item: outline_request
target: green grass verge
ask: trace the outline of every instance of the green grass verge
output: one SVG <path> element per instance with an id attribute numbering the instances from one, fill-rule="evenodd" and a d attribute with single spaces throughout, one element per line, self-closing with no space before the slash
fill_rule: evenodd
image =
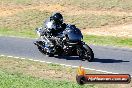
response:
<path id="1" fill-rule="evenodd" d="M 106 45 L 113 46 L 126 47 L 132 47 L 132 38 L 124 38 L 109 36 L 103 36 L 89 35 L 84 35 L 84 41 L 88 43 L 88 44 L 91 43 L 89 44 L 102 45 Z"/>
<path id="2" fill-rule="evenodd" d="M 16 58 L 2 57 L 0 55 L 0 88 L 119 88 L 123 86 L 125 88 L 129 88 L 132 84 L 125 84 L 127 85 L 119 84 L 88 84 L 81 86 L 77 84 L 75 78 L 76 78 L 77 70 L 76 68 L 67 67 L 56 64 L 50 64 L 38 62 L 36 62 L 28 60 L 14 59 Z M 86 70 L 86 73 L 91 74 L 105 74 L 103 73 L 94 71 Z"/>
<path id="3" fill-rule="evenodd" d="M 132 38 L 125 38 L 110 36 L 104 36 L 90 35 L 84 35 L 84 39 L 83 40 L 87 43 L 89 44 L 100 45 L 114 46 L 123 47 L 132 47 Z M 6 29 L 2 29 L 1 31 L 0 29 L 0 35 L 5 36 L 16 36 L 21 37 L 36 38 L 37 36 L 37 34 L 35 34 L 35 31 L 29 31 L 17 32 L 16 34 L 16 31 L 14 31 Z"/>
<path id="4" fill-rule="evenodd" d="M 75 80 L 76 76 L 77 69 L 75 68 L 67 67 L 55 64 L 49 64 L 37 62 L 32 61 L 28 60 L 14 59 L 16 58 L 2 57 L 0 55 L 0 88 L 119 88 L 123 86 L 123 88 L 129 88 L 132 84 L 97 84 L 87 84 L 83 86 L 78 85 Z M 91 74 L 105 74 L 103 73 L 94 71 L 86 70 L 86 73 Z"/>
<path id="5" fill-rule="evenodd" d="M 22 31 L 13 30 L 6 28 L 0 28 L 0 35 L 3 36 L 11 36 L 24 37 L 32 38 L 36 38 L 37 36 L 35 32 L 35 30 L 20 30 Z"/>
<path id="6" fill-rule="evenodd" d="M 76 73 L 76 69 L 73 69 L 70 67 L 61 66 L 56 64 L 49 64 L 37 62 L 32 61 L 28 60 L 23 60 L 11 58 L 5 57 L 0 57 L 0 88 L 95 88 L 95 86 L 93 84 L 81 86 L 76 83 L 75 81 Z"/>
<path id="7" fill-rule="evenodd" d="M 96 88 L 93 86 L 88 86 L 84 85 L 86 86 L 81 86 L 73 82 L 64 81 L 52 80 L 44 79 L 36 78 L 29 76 L 27 76 L 19 74 L 11 74 L 0 70 L 0 81 L 1 79 L 0 84 L 0 88 Z"/>
<path id="8" fill-rule="evenodd" d="M 84 40 L 87 44 L 102 45 L 107 46 L 105 45 L 110 46 L 125 47 L 130 47 L 131 49 L 132 45 L 132 38 L 124 38 L 120 37 L 108 36 L 104 36 L 90 35 L 84 35 L 83 41 Z M 33 31 L 29 31 L 17 32 L 16 34 L 16 31 L 6 29 L 2 29 L 1 31 L 0 29 L 0 35 L 5 36 L 16 36 L 21 37 L 36 38 L 37 37 L 37 33 L 36 35 L 35 31 L 31 30 Z"/>

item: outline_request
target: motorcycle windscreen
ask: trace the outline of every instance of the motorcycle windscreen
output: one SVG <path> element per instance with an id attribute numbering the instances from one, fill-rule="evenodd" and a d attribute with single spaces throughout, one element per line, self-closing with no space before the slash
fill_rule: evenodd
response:
<path id="1" fill-rule="evenodd" d="M 77 27 L 76 29 L 75 25 L 68 25 L 65 30 L 64 33 L 66 35 L 68 35 L 69 40 L 72 41 L 80 41 L 83 37 L 81 32 Z"/>

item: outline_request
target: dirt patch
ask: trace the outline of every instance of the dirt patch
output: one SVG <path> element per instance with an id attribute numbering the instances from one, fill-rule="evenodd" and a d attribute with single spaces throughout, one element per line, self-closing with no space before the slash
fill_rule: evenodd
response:
<path id="1" fill-rule="evenodd" d="M 19 12 L 25 11 L 26 10 L 35 9 L 41 11 L 42 11 L 46 10 L 50 12 L 56 11 L 59 10 L 57 11 L 62 11 L 64 8 L 59 5 L 47 5 L 49 6 L 43 5 L 44 6 L 40 5 L 41 6 L 24 6 L 26 7 L 20 6 L 13 6 L 15 7 L 7 6 L 0 6 L 0 12 L 1 10 L 0 17 L 4 17 L 13 15 L 18 13 Z"/>
<path id="2" fill-rule="evenodd" d="M 65 12 L 69 15 L 81 15 L 86 14 L 86 15 L 90 14 L 99 15 L 108 15 L 121 16 L 132 16 L 132 12 L 116 11 L 114 10 L 97 10 L 93 9 L 95 10 L 89 9 L 87 9 L 83 10 L 85 9 L 75 8 L 71 8 L 69 13 L 69 11 Z"/>
<path id="3" fill-rule="evenodd" d="M 100 10 L 99 12 L 99 10 L 83 9 L 80 8 L 75 6 L 62 6 L 58 4 L 54 5 L 47 5 L 39 4 L 41 5 L 37 5 L 21 6 L 22 5 L 14 6 L 0 6 L 0 12 L 1 10 L 0 17 L 4 17 L 3 16 L 5 17 L 11 15 L 13 15 L 21 11 L 32 9 L 35 9 L 41 11 L 48 10 L 46 11 L 53 12 L 58 11 L 63 13 L 67 15 L 78 15 L 87 14 L 85 15 L 89 14 L 102 15 L 107 15 L 105 14 L 109 15 L 122 16 L 132 16 L 132 12 L 115 11 L 113 10 Z"/>
<path id="4" fill-rule="evenodd" d="M 132 24 L 127 24 L 129 25 L 121 25 L 113 27 L 109 27 L 95 28 L 91 29 L 93 28 L 90 29 L 90 28 L 83 30 L 81 30 L 83 33 L 93 35 L 106 36 L 110 36 L 123 37 L 127 37 L 132 38 Z"/>

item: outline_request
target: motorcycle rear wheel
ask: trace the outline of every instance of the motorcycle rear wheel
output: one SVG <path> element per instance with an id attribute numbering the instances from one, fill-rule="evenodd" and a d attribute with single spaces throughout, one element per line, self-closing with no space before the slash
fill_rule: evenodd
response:
<path id="1" fill-rule="evenodd" d="M 53 57 L 55 55 L 53 53 L 49 53 L 44 51 L 43 48 L 42 48 L 38 46 L 38 49 L 41 53 L 50 57 Z"/>
<path id="2" fill-rule="evenodd" d="M 43 54 L 46 54 L 46 52 L 44 52 L 44 50 L 39 46 L 37 46 L 39 51 Z"/>

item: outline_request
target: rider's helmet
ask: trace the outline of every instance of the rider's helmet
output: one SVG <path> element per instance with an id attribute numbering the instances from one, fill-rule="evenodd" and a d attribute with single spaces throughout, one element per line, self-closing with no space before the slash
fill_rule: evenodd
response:
<path id="1" fill-rule="evenodd" d="M 63 16 L 58 12 L 54 13 L 53 13 L 50 18 L 52 20 L 57 23 L 63 23 Z"/>

